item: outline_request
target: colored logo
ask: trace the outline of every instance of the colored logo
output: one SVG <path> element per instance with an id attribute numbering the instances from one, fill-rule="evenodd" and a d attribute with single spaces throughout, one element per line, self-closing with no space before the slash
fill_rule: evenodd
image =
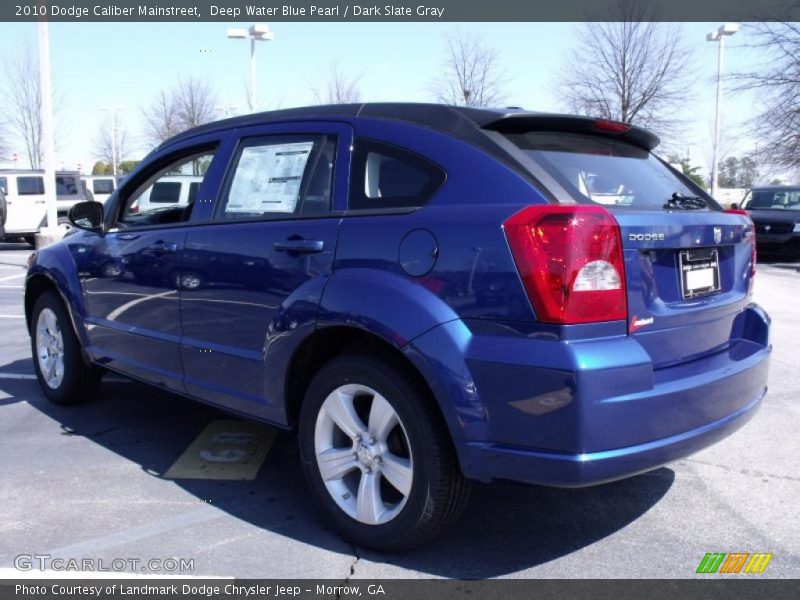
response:
<path id="1" fill-rule="evenodd" d="M 706 553 L 696 571 L 697 573 L 708 574 L 736 574 L 740 573 L 755 574 L 760 574 L 764 572 L 773 557 L 773 553 L 753 553 L 741 552 L 739 553 Z"/>

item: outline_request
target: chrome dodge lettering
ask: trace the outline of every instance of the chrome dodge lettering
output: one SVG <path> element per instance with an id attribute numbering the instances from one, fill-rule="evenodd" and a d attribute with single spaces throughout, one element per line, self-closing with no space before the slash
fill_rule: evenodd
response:
<path id="1" fill-rule="evenodd" d="M 665 241 L 665 234 L 661 233 L 630 233 L 628 236 L 629 241 Z"/>

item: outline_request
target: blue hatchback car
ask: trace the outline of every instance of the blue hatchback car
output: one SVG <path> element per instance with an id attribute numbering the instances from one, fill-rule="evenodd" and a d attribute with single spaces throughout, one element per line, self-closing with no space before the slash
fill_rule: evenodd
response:
<path id="1" fill-rule="evenodd" d="M 312 495 L 348 539 L 367 547 L 393 551 L 420 544 L 458 517 L 468 499 L 469 481 L 504 479 L 554 486 L 586 486 L 638 474 L 697 451 L 729 435 L 753 415 L 765 393 L 770 352 L 768 315 L 750 300 L 755 269 L 753 224 L 746 215 L 724 210 L 702 190 L 652 153 L 659 139 L 647 130 L 617 122 L 561 115 L 416 104 L 361 104 L 292 109 L 235 118 L 192 129 L 160 145 L 115 192 L 105 206 L 87 201 L 72 208 L 73 234 L 34 255 L 27 278 L 25 305 L 37 375 L 45 394 L 56 403 L 71 404 L 90 399 L 104 371 L 112 371 L 298 433 L 302 462 Z"/>

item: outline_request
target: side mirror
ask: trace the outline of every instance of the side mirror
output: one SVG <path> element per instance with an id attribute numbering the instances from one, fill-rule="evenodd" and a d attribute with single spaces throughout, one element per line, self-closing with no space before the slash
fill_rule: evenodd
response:
<path id="1" fill-rule="evenodd" d="M 69 212 L 68 217 L 71 223 L 76 227 L 85 230 L 98 232 L 102 231 L 104 220 L 103 206 L 101 202 L 87 201 L 74 204 Z"/>
<path id="2" fill-rule="evenodd" d="M 735 209 L 733 210 L 739 209 L 739 204 L 737 203 L 732 203 L 731 205 L 731 209 Z"/>

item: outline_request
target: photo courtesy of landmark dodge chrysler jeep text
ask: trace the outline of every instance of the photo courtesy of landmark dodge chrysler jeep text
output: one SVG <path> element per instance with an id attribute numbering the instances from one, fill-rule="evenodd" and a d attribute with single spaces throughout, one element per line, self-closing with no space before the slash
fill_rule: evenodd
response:
<path id="1" fill-rule="evenodd" d="M 74 232 L 33 256 L 24 292 L 37 376 L 48 399 L 64 405 L 88 400 L 105 371 L 115 372 L 297 433 L 305 475 L 314 498 L 348 539 L 367 547 L 394 551 L 424 542 L 461 514 L 471 481 L 512 480 L 552 486 L 585 486 L 634 475 L 697 451 L 729 435 L 753 415 L 765 393 L 770 352 L 768 315 L 750 300 L 755 270 L 753 224 L 745 213 L 722 210 L 711 197 L 651 153 L 659 138 L 644 129 L 606 120 L 508 110 L 473 109 L 420 104 L 354 104 L 284 110 L 229 119 L 190 130 L 162 144 L 102 203 L 79 203 L 71 211 Z M 198 185 L 188 203 L 158 203 L 185 179 Z"/>

